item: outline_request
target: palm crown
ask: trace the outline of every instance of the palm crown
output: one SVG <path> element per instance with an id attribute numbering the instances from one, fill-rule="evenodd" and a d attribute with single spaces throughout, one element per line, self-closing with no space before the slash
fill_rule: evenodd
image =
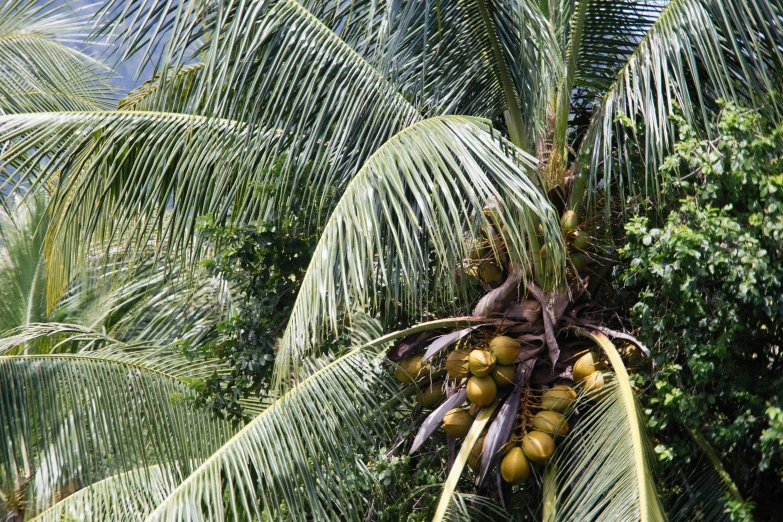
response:
<path id="1" fill-rule="evenodd" d="M 95 39 L 110 39 L 120 60 L 136 54 L 155 65 L 157 74 L 110 109 L 111 93 L 96 62 L 60 43 L 74 31 L 62 15 L 20 0 L 0 10 L 0 43 L 3 53 L 0 135 L 4 194 L 45 194 L 48 207 L 33 250 L 46 253 L 45 283 L 28 273 L 21 284 L 30 303 L 45 287 L 48 307 L 6 327 L 21 327 L 3 341 L 0 361 L 3 447 L 0 483 L 5 510 L 23 517 L 193 520 L 233 518 L 360 519 L 373 502 L 353 484 L 366 479 L 358 451 L 391 435 L 381 412 L 395 404 L 396 392 L 380 359 L 393 341 L 424 331 L 467 325 L 454 320 L 431 321 L 386 335 L 400 317 L 423 317 L 434 305 L 467 316 L 470 297 L 464 279 L 454 279 L 454 268 L 469 256 L 469 244 L 491 225 L 503 229 L 503 248 L 519 284 L 554 296 L 567 288 L 568 255 L 559 215 L 569 208 L 581 216 L 599 214 L 616 197 L 660 198 L 657 168 L 675 137 L 669 115 L 677 109 L 695 130 L 709 136 L 719 99 L 736 100 L 777 116 L 779 109 L 765 95 L 781 87 L 781 5 L 777 0 L 567 1 L 448 0 L 400 2 L 107 0 L 93 17 Z M 274 386 L 262 404 L 247 404 L 254 417 L 241 431 L 185 406 L 190 380 L 221 370 L 217 363 L 194 363 L 169 346 L 174 338 L 205 343 L 204 325 L 215 321 L 220 283 L 194 284 L 193 269 L 209 248 L 196 223 L 201 216 L 236 225 L 287 218 L 293 209 L 313 217 L 320 237 L 276 354 Z M 602 498 L 618 480 L 625 485 L 610 508 L 595 508 L 594 519 L 663 520 L 627 375 L 616 365 L 612 396 L 585 424 L 618 442 L 616 476 L 583 460 L 554 468 L 544 481 L 553 484 L 589 473 L 592 481 L 548 499 L 550 520 L 580 520 L 577 498 Z M 76 294 L 102 277 L 111 280 L 108 300 L 119 315 L 99 328 L 105 318 L 90 316 L 45 323 L 47 312 L 67 309 Z M 352 347 L 324 352 L 320 341 L 350 333 Z M 454 491 L 454 478 L 443 493 L 455 516 L 468 507 Z"/>

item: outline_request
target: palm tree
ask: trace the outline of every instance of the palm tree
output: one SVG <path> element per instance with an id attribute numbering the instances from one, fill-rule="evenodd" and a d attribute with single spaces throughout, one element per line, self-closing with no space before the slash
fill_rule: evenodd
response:
<path id="1" fill-rule="evenodd" d="M 384 415 L 401 399 L 384 357 L 397 360 L 432 343 L 433 334 L 479 336 L 527 323 L 545 356 L 517 366 L 516 391 L 480 410 L 458 453 L 434 516 L 440 520 L 485 505 L 455 492 L 464 464 L 485 426 L 503 445 L 522 393 L 546 373 L 568 380 L 570 358 L 588 345 L 601 352 L 611 366 L 603 400 L 588 409 L 543 476 L 545 520 L 661 520 L 665 518 L 633 392 L 619 352 L 609 338 L 629 340 L 628 334 L 605 325 L 595 284 L 608 261 L 598 245 L 612 236 L 611 208 L 630 199 L 660 201 L 657 168 L 676 136 L 669 116 L 676 108 L 690 126 L 709 137 L 720 98 L 750 105 L 776 119 L 781 109 L 765 95 L 781 87 L 781 5 L 778 0 L 568 1 L 441 0 L 417 2 L 256 0 L 107 0 L 95 16 L 93 38 L 110 40 L 119 60 L 139 55 L 159 72 L 111 111 L 96 92 L 91 61 L 80 59 L 58 69 L 56 55 L 44 52 L 33 72 L 48 80 L 33 90 L 25 64 L 11 59 L 0 126 L 4 194 L 46 192 L 50 198 L 44 243 L 47 301 L 54 307 L 100 252 L 122 252 L 122 265 L 133 274 L 150 258 L 190 275 L 209 248 L 195 223 L 208 213 L 219 223 L 241 226 L 258 220 L 285 219 L 291 208 L 301 208 L 317 222 L 320 238 L 277 353 L 274 386 L 254 419 L 238 432 L 170 399 L 192 397 L 187 383 L 217 366 L 187 361 L 161 343 L 139 347 L 115 338 L 84 351 L 88 338 L 73 338 L 72 353 L 2 357 L 2 501 L 13 516 L 170 520 L 217 519 L 361 519 L 377 508 L 361 452 L 393 435 Z M 498 287 L 486 283 L 477 307 L 466 271 L 475 243 L 488 243 L 482 257 L 502 272 Z M 2 14 L 10 34 L 24 22 L 40 28 L 39 12 L 20 2 Z M 575 247 L 573 229 L 590 229 L 595 244 L 585 254 Z M 5 344 L 9 354 L 31 339 L 29 326 Z M 325 350 L 323 341 L 349 338 L 343 350 Z M 584 293 L 591 315 L 579 315 L 573 304 Z M 424 433 L 446 413 L 440 407 L 425 422 Z M 31 56 L 38 46 L 9 37 Z M 521 315 L 510 322 L 497 318 L 521 307 Z M 524 319 L 525 306 L 538 309 L 536 320 Z M 703 504 L 684 502 L 683 518 Z M 461 392 L 456 388 L 446 404 L 458 405 Z M 54 76 L 66 70 L 74 82 Z"/>

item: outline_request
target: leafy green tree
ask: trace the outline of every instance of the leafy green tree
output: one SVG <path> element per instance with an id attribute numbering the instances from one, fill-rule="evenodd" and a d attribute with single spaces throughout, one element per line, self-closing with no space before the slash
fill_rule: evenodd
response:
<path id="1" fill-rule="evenodd" d="M 648 401 L 653 411 L 648 423 L 666 442 L 659 448 L 674 465 L 690 460 L 692 451 L 687 429 L 704 435 L 723 458 L 732 477 L 770 512 L 775 510 L 781 460 L 780 438 L 774 431 L 775 415 L 782 403 L 775 376 L 783 370 L 778 352 L 783 333 L 779 327 L 783 306 L 780 298 L 783 281 L 783 202 L 779 196 L 783 183 L 783 168 L 780 155 L 783 127 L 772 125 L 757 113 L 728 106 L 720 117 L 717 137 L 702 140 L 682 121 L 681 140 L 662 168 L 665 190 L 671 192 L 672 207 L 665 219 L 638 217 L 626 225 L 627 242 L 621 254 L 631 260 L 622 280 L 640 299 L 631 309 L 642 328 L 642 337 L 654 347 L 655 372 Z"/>
<path id="2" fill-rule="evenodd" d="M 665 520 L 665 512 L 634 391 L 615 343 L 630 339 L 601 302 L 600 277 L 612 263 L 612 209 L 642 198 L 663 205 L 669 196 L 658 170 L 677 135 L 669 117 L 676 102 L 692 132 L 710 138 L 721 99 L 754 107 L 776 124 L 781 106 L 764 95 L 781 87 L 783 7 L 778 0 L 570 1 L 485 0 L 404 2 L 293 0 L 107 0 L 95 15 L 93 38 L 106 39 L 120 60 L 135 55 L 155 65 L 158 74 L 117 104 L 119 109 L 43 107 L 0 116 L 0 165 L 6 190 L 50 193 L 44 250 L 48 301 L 55 304 L 90 267 L 96 251 L 121 252 L 124 266 L 178 266 L 184 280 L 198 281 L 198 262 L 214 255 L 199 224 L 205 215 L 226 231 L 299 217 L 318 238 L 276 350 L 271 386 L 241 431 L 182 404 L 195 393 L 187 384 L 209 377 L 219 361 L 188 360 L 170 342 L 141 349 L 112 343 L 93 354 L 5 356 L 0 362 L 3 387 L 2 438 L 4 504 L 13 516 L 170 520 L 275 519 L 319 520 L 380 518 L 385 511 L 383 483 L 363 458 L 396 443 L 391 413 L 404 399 L 384 360 L 393 341 L 398 351 L 414 337 L 487 323 L 514 306 L 538 306 L 536 319 L 527 321 L 543 353 L 528 364 L 533 382 L 547 374 L 570 381 L 569 358 L 591 345 L 612 363 L 604 398 L 586 411 L 542 477 L 541 517 L 547 520 Z M 413 516 L 463 518 L 498 503 L 477 498 L 462 470 L 483 426 L 499 424 L 492 406 L 480 410 L 472 427 L 457 454 L 435 504 L 410 508 Z M 464 264 L 479 240 L 493 243 L 485 259 L 500 266 L 502 283 L 475 302 Z M 671 507 L 670 517 L 727 516 L 723 504 L 698 504 L 699 493 L 717 491 L 706 479 L 687 490 L 685 508 Z M 73 83 L 50 82 L 53 99 L 67 98 Z M 586 257 L 575 244 L 574 228 L 591 238 Z M 17 349 L 27 329 L 6 344 Z M 7 95 L 16 102 L 27 94 L 23 89 Z"/>

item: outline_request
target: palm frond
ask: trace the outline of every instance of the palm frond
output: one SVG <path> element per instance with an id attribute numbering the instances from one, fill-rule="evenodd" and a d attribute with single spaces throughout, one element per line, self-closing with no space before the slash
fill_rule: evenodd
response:
<path id="1" fill-rule="evenodd" d="M 692 469 L 678 477 L 673 477 L 671 486 L 676 488 L 676 493 L 673 498 L 674 502 L 670 510 L 669 521 L 674 522 L 691 522 L 695 521 L 728 522 L 734 520 L 727 508 L 725 500 L 731 496 L 725 484 L 712 466 L 707 461 L 701 461 Z"/>
<path id="2" fill-rule="evenodd" d="M 498 404 L 497 400 L 489 406 L 482 408 L 472 425 L 462 444 L 453 464 L 450 470 L 442 491 L 435 514 L 433 518 L 433 522 L 442 522 L 448 519 L 447 514 L 460 506 L 460 502 L 455 500 L 455 492 L 457 484 L 467 463 L 474 446 L 484 430 Z"/>
<path id="3" fill-rule="evenodd" d="M 564 62 L 557 35 L 557 28 L 551 23 L 547 13 L 542 13 L 538 2 L 527 0 L 501 0 L 487 3 L 493 19 L 506 63 L 518 97 L 522 116 L 527 128 L 526 141 L 531 144 L 547 133 L 547 114 L 564 70 Z"/>
<path id="4" fill-rule="evenodd" d="M 15 197 L 0 216 L 0 332 L 23 325 L 43 320 L 46 316 L 44 242 L 48 224 L 45 199 L 39 194 L 22 201 Z"/>
<path id="5" fill-rule="evenodd" d="M 612 196 L 612 178 L 615 173 L 626 173 L 625 177 L 617 176 L 618 191 L 622 199 L 627 195 L 639 194 L 656 199 L 660 198 L 659 180 L 655 173 L 676 136 L 674 123 L 670 119 L 676 103 L 690 127 L 709 135 L 719 98 L 762 108 L 768 92 L 778 91 L 783 83 L 783 50 L 783 33 L 779 28 L 783 15 L 783 7 L 778 0 L 744 0 L 729 3 L 718 0 L 673 0 L 641 41 L 619 73 L 595 114 L 584 142 L 589 155 L 590 186 L 595 187 L 602 179 L 607 199 Z M 643 176 L 633 173 L 627 155 L 637 146 L 646 170 Z M 765 109 L 777 118 L 778 109 L 767 104 Z M 642 136 L 637 135 L 636 126 L 643 126 Z"/>
<path id="6" fill-rule="evenodd" d="M 135 469 L 103 479 L 75 492 L 34 517 L 31 521 L 42 522 L 58 522 L 64 520 L 106 520 L 135 522 L 144 518 L 171 492 L 177 483 L 176 475 L 164 466 L 154 465 L 147 468 Z"/>
<path id="7" fill-rule="evenodd" d="M 493 136 L 486 121 L 463 117 L 440 117 L 426 120 L 407 129 L 390 140 L 369 159 L 341 198 L 325 227 L 305 276 L 277 355 L 276 368 L 278 385 L 286 381 L 319 338 L 327 332 L 337 333 L 355 312 L 380 312 L 384 318 L 404 310 L 414 315 L 423 313 L 431 301 L 463 297 L 465 287 L 455 282 L 459 263 L 468 256 L 464 240 L 478 237 L 481 229 L 489 224 L 482 210 L 489 204 L 497 204 L 499 219 L 509 235 L 506 244 L 511 263 L 528 273 L 533 272 L 530 245 L 536 244 L 534 219 L 542 222 L 545 241 L 552 246 L 552 260 L 535 275 L 557 281 L 563 277 L 564 254 L 557 216 L 547 199 L 529 176 L 535 176 L 535 160 Z"/>
<path id="8" fill-rule="evenodd" d="M 174 72 L 158 73 L 138 87 L 129 92 L 118 104 L 118 111 L 142 111 L 180 113 L 188 113 L 190 108 L 188 104 L 192 92 L 195 88 L 200 75 L 204 68 L 204 64 L 197 63 L 180 68 Z M 162 81 L 169 84 L 165 99 L 161 100 L 157 95 L 161 87 Z"/>
<path id="9" fill-rule="evenodd" d="M 511 515 L 501 508 L 496 500 L 476 495 L 472 495 L 459 493 L 455 493 L 452 497 L 452 501 L 444 518 L 445 522 L 466 522 L 470 521 L 477 522 L 495 522 L 512 520 Z"/>
<path id="10" fill-rule="evenodd" d="M 298 3 L 400 92 L 422 113 L 432 115 L 455 113 L 492 117 L 500 113 L 505 105 L 497 74 L 497 65 L 485 51 L 489 50 L 486 31 L 481 23 L 473 23 L 477 17 L 476 3 L 448 0 L 403 3 L 371 0 L 356 1 L 343 5 L 323 0 L 307 0 Z M 208 4 L 192 1 L 168 2 L 152 2 L 137 0 L 131 2 L 109 1 L 102 9 L 96 24 L 96 37 L 112 32 L 112 27 L 124 22 L 125 26 L 116 33 L 120 48 L 144 54 L 146 59 L 151 59 L 150 50 L 165 39 L 177 43 L 169 45 L 169 54 L 162 57 L 158 64 L 173 63 L 182 52 L 206 34 L 212 42 L 235 26 L 248 24 L 248 20 L 241 16 L 245 7 L 242 2 L 227 2 L 222 11 L 225 15 L 219 26 L 215 21 L 222 15 L 210 9 Z M 173 23 L 174 18 L 182 20 L 188 17 L 194 18 L 192 22 Z M 266 2 L 271 7 L 275 2 Z"/>
<path id="11" fill-rule="evenodd" d="M 553 463 L 555 467 L 554 477 L 550 477 L 548 520 L 559 521 L 585 520 L 594 521 L 635 520 L 646 522 L 660 522 L 666 519 L 657 493 L 652 466 L 654 462 L 651 444 L 644 434 L 642 414 L 621 359 L 609 340 L 602 334 L 579 333 L 591 338 L 605 350 L 615 372 L 566 440 L 557 450 Z"/>
<path id="12" fill-rule="evenodd" d="M 383 421 L 377 413 L 382 395 L 390 393 L 390 383 L 383 384 L 385 376 L 372 354 L 357 347 L 316 372 L 266 409 L 206 461 L 153 512 L 148 520 L 219 520 L 238 512 L 260 519 L 284 517 L 293 520 L 361 520 L 367 503 L 356 486 L 367 479 L 355 453 L 357 449 L 376 440 L 384 431 Z"/>
<path id="13" fill-rule="evenodd" d="M 74 12 L 65 4 L 57 5 L 53 2 L 39 2 L 31 0 L 11 0 L 0 5 L 0 114 L 49 111 L 92 110 L 108 107 L 112 101 L 112 90 L 104 79 L 109 70 L 92 58 L 66 44 L 79 42 L 79 29 L 84 17 L 74 16 Z"/>
<path id="14" fill-rule="evenodd" d="M 667 485 L 674 502 L 670 511 L 671 522 L 704 521 L 727 522 L 740 519 L 728 510 L 727 499 L 740 503 L 744 502 L 737 486 L 728 473 L 712 447 L 700 433 L 686 427 L 700 451 L 694 463 L 684 466 L 674 463 L 675 472 L 670 475 Z"/>
<path id="15" fill-rule="evenodd" d="M 580 0 L 577 10 L 585 9 L 581 38 L 578 48 L 575 84 L 589 89 L 595 93 L 603 93 L 611 86 L 618 71 L 625 65 L 636 47 L 657 20 L 667 1 L 655 0 L 636 1 L 632 0 Z M 575 23 L 570 28 L 575 30 Z"/>
<path id="16" fill-rule="evenodd" d="M 177 484 L 231 436 L 231 427 L 225 422 L 208 419 L 206 415 L 190 408 L 185 400 L 192 394 L 185 384 L 163 373 L 97 356 L 55 355 L 55 356 L 0 357 L 0 440 L 6 441 L 0 454 L 0 487 L 4 491 L 24 490 L 28 496 L 28 514 L 37 513 L 52 506 L 62 496 L 111 476 L 159 464 L 170 465 L 171 477 Z"/>

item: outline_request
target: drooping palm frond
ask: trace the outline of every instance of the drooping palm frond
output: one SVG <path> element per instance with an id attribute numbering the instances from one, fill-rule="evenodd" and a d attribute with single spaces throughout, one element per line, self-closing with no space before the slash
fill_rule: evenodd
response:
<path id="1" fill-rule="evenodd" d="M 475 420 L 472 424 L 468 433 L 464 439 L 446 480 L 433 518 L 433 522 L 442 522 L 449 519 L 448 513 L 456 510 L 459 512 L 460 503 L 455 492 L 457 484 L 467 462 L 474 447 L 490 419 L 498 404 L 497 400 L 492 404 L 482 408 Z"/>
<path id="2" fill-rule="evenodd" d="M 677 486 L 676 494 L 670 512 L 669 521 L 674 522 L 690 522 L 694 521 L 727 522 L 734 520 L 727 508 L 725 500 L 730 494 L 725 485 L 709 462 L 703 461 L 687 474 L 673 478 L 673 484 Z"/>
<path id="3" fill-rule="evenodd" d="M 595 93 L 605 92 L 612 84 L 618 71 L 624 66 L 635 49 L 659 17 L 667 2 L 666 0 L 645 0 L 641 1 L 625 0 L 580 0 L 575 8 L 575 19 L 571 25 L 572 39 L 576 37 L 575 33 L 580 32 L 577 51 L 575 85 L 586 87 Z"/>
<path id="4" fill-rule="evenodd" d="M 595 521 L 638 520 L 644 522 L 663 522 L 666 518 L 659 499 L 652 466 L 654 462 L 652 447 L 644 432 L 642 414 L 621 359 L 609 340 L 602 335 L 578 332 L 591 338 L 604 349 L 612 365 L 614 372 L 574 429 L 559 447 L 552 462 L 554 473 L 548 478 L 546 516 L 547 522 L 580 520 Z"/>
<path id="5" fill-rule="evenodd" d="M 129 270 L 118 252 L 96 258 L 109 261 L 104 264 L 94 259 L 75 281 L 71 281 L 65 296 L 54 300 L 54 307 L 48 311 L 46 298 L 47 274 L 43 246 L 48 227 L 46 200 L 40 192 L 23 200 L 19 198 L 0 217 L 0 275 L 2 298 L 0 302 L 0 330 L 8 338 L 2 341 L 8 348 L 0 352 L 7 355 L 19 352 L 30 353 L 48 353 L 61 350 L 91 350 L 108 341 L 130 343 L 148 342 L 163 346 L 182 340 L 195 348 L 214 335 L 216 323 L 221 319 L 229 298 L 229 292 L 224 282 L 214 277 L 199 277 L 196 281 L 181 276 L 181 264 L 174 262 L 166 264 L 157 262 L 152 255 L 141 265 Z M 80 334 L 87 335 L 83 343 L 77 338 Z M 42 344 L 35 342 L 45 338 L 49 341 Z M 9 351 L 11 346 L 17 347 L 17 352 Z M 50 328 L 44 323 L 53 322 Z"/>
<path id="6" fill-rule="evenodd" d="M 736 485 L 711 446 L 701 434 L 686 427 L 700 451 L 689 465 L 682 466 L 677 463 L 672 464 L 675 470 L 667 479 L 672 505 L 669 518 L 673 522 L 700 521 L 718 522 L 750 519 L 737 516 L 731 512 L 727 500 L 742 504 L 744 500 Z"/>
<path id="7" fill-rule="evenodd" d="M 603 179 L 606 196 L 611 196 L 612 176 L 617 172 L 627 174 L 616 178 L 620 196 L 637 193 L 654 198 L 660 197 L 657 168 L 676 136 L 674 125 L 669 119 L 677 104 L 687 122 L 696 130 L 710 134 L 711 121 L 718 107 L 716 102 L 719 98 L 764 107 L 766 94 L 780 89 L 783 84 L 783 62 L 781 22 L 783 18 L 783 5 L 777 0 L 742 0 L 734 3 L 717 0 L 672 0 L 631 55 L 596 111 L 590 128 L 584 141 L 590 154 L 589 168 L 590 184 L 594 187 Z M 637 146 L 645 165 L 645 173 L 633 173 L 627 155 Z M 644 127 L 641 136 L 634 130 L 638 124 Z M 766 109 L 779 114 L 777 109 L 766 104 Z M 617 119 L 618 114 L 628 119 Z"/>
<path id="8" fill-rule="evenodd" d="M 149 260 L 140 266 L 129 267 L 114 255 L 111 265 L 89 266 L 71 286 L 67 294 L 57 305 L 52 315 L 64 322 L 71 322 L 106 331 L 111 337 L 125 343 L 137 343 L 150 342 L 162 346 L 182 341 L 196 348 L 214 337 L 216 324 L 229 311 L 230 291 L 226 283 L 219 278 L 198 273 L 193 277 L 177 260 L 158 262 L 151 251 Z"/>
<path id="9" fill-rule="evenodd" d="M 17 198 L 6 206 L 0 217 L 0 332 L 23 325 L 43 320 L 46 316 L 45 281 L 45 263 L 43 249 L 48 222 L 45 200 L 39 194 L 22 202 Z"/>
<path id="10" fill-rule="evenodd" d="M 483 207 L 497 205 L 498 222 L 508 236 L 505 243 L 512 264 L 525 273 L 553 281 L 561 280 L 564 255 L 557 214 L 535 183 L 535 160 L 493 136 L 486 121 L 463 117 L 440 117 L 426 120 L 407 129 L 390 140 L 373 155 L 356 176 L 338 203 L 324 229 L 305 276 L 277 355 L 276 368 L 278 383 L 285 381 L 326 331 L 336 332 L 351 319 L 351 311 L 380 312 L 384 318 L 403 311 L 413 314 L 423 314 L 428 304 L 440 298 L 453 298 L 464 295 L 464 287 L 457 283 L 458 264 L 468 256 L 464 241 L 475 239 L 489 224 Z M 536 220 L 542 224 L 544 241 L 551 246 L 551 263 L 533 268 L 531 245 L 536 245 Z"/>
<path id="11" fill-rule="evenodd" d="M 172 376 L 137 364 L 120 362 L 94 354 L 89 356 L 64 355 L 0 357 L 0 440 L 4 441 L 0 457 L 0 487 L 4 492 L 25 491 L 27 515 L 47 509 L 62 497 L 90 484 L 123 473 L 130 480 L 134 475 L 133 470 L 143 470 L 155 464 L 169 465 L 170 477 L 177 484 L 232 435 L 227 422 L 213 420 L 189 407 L 185 399 L 192 394 L 187 385 Z"/>
<path id="12" fill-rule="evenodd" d="M 112 101 L 112 90 L 104 80 L 107 70 L 91 57 L 65 44 L 75 42 L 79 39 L 80 28 L 84 22 L 65 4 L 57 5 L 54 1 L 39 2 L 32 0 L 11 0 L 0 5 L 0 114 L 67 110 L 93 110 L 108 107 Z"/>
<path id="13" fill-rule="evenodd" d="M 141 469 L 136 469 L 98 481 L 66 497 L 32 519 L 37 522 L 58 522 L 64 520 L 106 520 L 134 522 L 144 519 L 159 503 L 163 501 L 177 483 L 174 474 L 164 466 L 156 465 Z"/>
<path id="14" fill-rule="evenodd" d="M 391 392 L 388 373 L 382 372 L 372 350 L 354 349 L 317 371 L 270 406 L 216 452 L 158 507 L 148 520 L 221 520 L 233 513 L 240 512 L 260 519 L 284 517 L 291 520 L 362 520 L 367 504 L 356 485 L 367 481 L 361 462 L 357 461 L 355 453 L 360 448 L 384 439 L 384 422 L 378 410 L 383 396 Z"/>
<path id="15" fill-rule="evenodd" d="M 192 242 L 195 220 L 209 211 L 219 220 L 231 219 L 240 225 L 258 217 L 283 216 L 294 201 L 301 201 L 305 212 L 321 213 L 333 194 L 341 192 L 363 161 L 387 139 L 420 118 L 419 113 L 377 71 L 295 1 L 278 2 L 242 3 L 229 13 L 217 13 L 213 23 L 223 31 L 209 41 L 200 56 L 199 80 L 187 99 L 176 102 L 192 116 L 133 112 L 44 114 L 0 121 L 0 139 L 13 141 L 0 161 L 13 167 L 15 187 L 24 176 L 35 176 L 39 183 L 57 176 L 59 183 L 58 208 L 53 211 L 54 226 L 47 252 L 70 257 L 53 264 L 67 271 L 78 256 L 68 255 L 74 245 L 90 246 L 103 235 L 134 238 L 135 246 L 145 243 L 171 203 L 173 216 L 158 236 L 173 249 Z M 162 79 L 148 102 L 167 99 L 172 89 L 182 94 L 179 84 Z"/>

